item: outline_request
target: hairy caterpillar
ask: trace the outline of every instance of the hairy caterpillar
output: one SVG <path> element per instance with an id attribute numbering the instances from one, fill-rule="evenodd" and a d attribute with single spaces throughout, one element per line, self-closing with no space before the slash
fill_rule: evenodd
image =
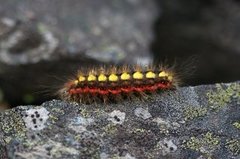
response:
<path id="1" fill-rule="evenodd" d="M 64 100 L 87 104 L 103 102 L 104 103 L 113 102 L 128 98 L 131 99 L 135 97 L 143 98 L 146 94 L 155 92 L 160 90 L 173 89 L 178 86 L 179 81 L 174 72 L 173 69 L 160 66 L 158 67 L 148 66 L 143 68 L 139 66 L 125 66 L 115 67 L 113 66 L 109 68 L 105 66 L 104 67 L 88 69 L 84 71 L 82 70 L 78 72 L 77 76 L 73 79 L 64 84 L 63 88 L 58 91 L 60 98 Z"/>

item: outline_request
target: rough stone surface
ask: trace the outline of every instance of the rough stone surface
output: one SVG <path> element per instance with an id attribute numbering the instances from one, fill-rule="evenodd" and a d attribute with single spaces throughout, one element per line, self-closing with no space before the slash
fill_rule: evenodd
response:
<path id="1" fill-rule="evenodd" d="M 193 87 L 183 87 L 173 91 L 162 92 L 149 97 L 145 102 L 137 99 L 133 101 L 126 101 L 116 104 L 108 104 L 86 105 L 56 100 L 49 101 L 37 106 L 20 106 L 10 110 L 0 113 L 0 158 L 6 157 L 19 159 L 30 158 L 100 158 L 104 159 L 113 158 L 129 159 L 140 158 L 144 159 L 149 158 L 175 159 L 180 158 L 188 159 L 193 158 L 203 159 L 208 158 L 216 158 L 220 159 L 231 158 L 236 159 L 240 157 L 240 82 L 210 85 L 205 85 Z"/>

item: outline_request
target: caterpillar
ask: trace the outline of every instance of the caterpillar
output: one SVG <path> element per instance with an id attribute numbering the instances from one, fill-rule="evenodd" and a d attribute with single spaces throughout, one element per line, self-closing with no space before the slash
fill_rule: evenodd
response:
<path id="1" fill-rule="evenodd" d="M 179 81 L 174 72 L 173 69 L 160 66 L 156 67 L 152 66 L 143 67 L 139 66 L 120 66 L 118 67 L 112 66 L 108 68 L 107 65 L 99 68 L 93 68 L 85 70 L 80 70 L 74 78 L 65 83 L 63 87 L 58 92 L 59 97 L 64 100 L 87 104 L 96 103 L 102 103 L 115 102 L 119 101 L 123 99 L 132 99 L 136 97 L 140 98 L 144 97 L 148 94 L 161 90 L 175 89 L 178 85 Z"/>

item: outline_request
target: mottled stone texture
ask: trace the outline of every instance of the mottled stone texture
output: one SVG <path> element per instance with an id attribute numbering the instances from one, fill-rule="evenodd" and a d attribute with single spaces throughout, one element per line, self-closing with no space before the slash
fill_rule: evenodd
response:
<path id="1" fill-rule="evenodd" d="M 46 30 L 51 30 L 53 34 L 57 37 L 60 42 L 59 45 L 74 55 L 84 51 L 90 56 L 102 61 L 120 62 L 122 60 L 131 62 L 142 56 L 149 56 L 149 45 L 152 39 L 152 26 L 158 11 L 155 1 L 151 0 L 146 1 L 142 0 L 123 0 L 119 1 L 115 0 L 99 0 L 95 1 L 81 0 L 51 0 L 53 1 L 43 0 L 35 2 L 28 0 L 21 1 L 11 0 L 6 1 L 0 0 L 1 3 L 0 10 L 6 18 L 19 19 L 25 23 L 31 21 L 36 22 L 36 28 L 42 31 Z M 132 55 L 130 56 L 126 57 L 126 55 Z"/>
<path id="2" fill-rule="evenodd" d="M 114 158 L 129 159 L 138 158 L 142 159 L 151 158 L 171 159 L 214 158 L 222 159 L 231 158 L 240 159 L 240 82 L 210 85 L 205 85 L 193 87 L 183 87 L 173 91 L 160 92 L 157 94 L 149 96 L 148 100 L 142 101 L 137 99 L 133 101 L 126 101 L 116 104 L 99 104 L 85 105 L 57 100 L 46 102 L 39 106 L 20 106 L 10 110 L 0 113 L 0 154 L 2 158 L 7 156 L 10 158 L 79 158 Z"/>

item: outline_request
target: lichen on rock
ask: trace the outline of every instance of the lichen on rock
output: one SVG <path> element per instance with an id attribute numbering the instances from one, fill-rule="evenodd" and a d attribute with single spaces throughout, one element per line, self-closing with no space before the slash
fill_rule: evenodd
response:
<path id="1" fill-rule="evenodd" d="M 59 100 L 54 100 L 46 102 L 39 106 L 22 106 L 0 113 L 0 152 L 7 153 L 9 158 L 79 158 L 84 156 L 86 158 L 189 158 L 217 158 L 221 159 L 230 158 L 239 158 L 239 125 L 240 113 L 238 97 L 238 82 L 230 84 L 220 84 L 224 91 L 229 88 L 224 108 L 217 111 L 209 107 L 209 97 L 206 92 L 212 91 L 211 99 L 215 105 L 218 101 L 215 98 L 219 92 L 219 86 L 213 85 L 190 87 L 183 87 L 173 91 L 169 91 L 156 94 L 146 102 L 137 101 L 122 101 L 121 103 L 97 104 L 88 105 L 68 102 Z"/>

